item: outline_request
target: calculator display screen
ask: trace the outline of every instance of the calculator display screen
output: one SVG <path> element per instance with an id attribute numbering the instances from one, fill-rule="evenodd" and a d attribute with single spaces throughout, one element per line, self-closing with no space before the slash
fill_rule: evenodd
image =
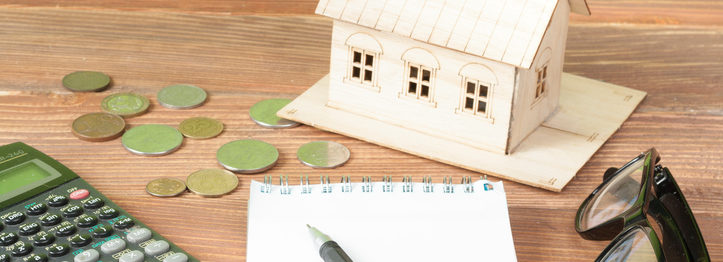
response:
<path id="1" fill-rule="evenodd" d="M 60 176 L 59 173 L 46 164 L 36 159 L 34 159 L 23 163 L 9 169 L 4 170 L 0 172 L 0 201 L 19 194 L 43 184 Z"/>

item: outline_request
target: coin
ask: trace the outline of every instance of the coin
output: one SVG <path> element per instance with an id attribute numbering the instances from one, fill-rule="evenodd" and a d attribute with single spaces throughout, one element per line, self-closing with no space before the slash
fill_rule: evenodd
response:
<path id="1" fill-rule="evenodd" d="M 106 97 L 102 100 L 101 105 L 102 109 L 106 112 L 119 115 L 123 117 L 130 117 L 142 114 L 142 113 L 146 112 L 149 106 L 149 101 L 146 97 L 139 95 L 131 93 L 116 93 L 118 94 L 113 94 Z"/>
<path id="2" fill-rule="evenodd" d="M 217 197 L 228 193 L 237 188 L 239 181 L 236 175 L 226 170 L 218 169 L 203 169 L 192 173 L 187 177 L 186 182 L 189 190 L 199 195 L 206 197 Z"/>
<path id="3" fill-rule="evenodd" d="M 224 127 L 223 123 L 217 120 L 211 118 L 203 117 L 194 117 L 183 120 L 180 124 L 178 129 L 183 135 L 189 138 L 198 139 L 206 139 L 214 137 L 218 135 L 223 131 Z"/>
<path id="4" fill-rule="evenodd" d="M 231 171 L 239 173 L 257 173 L 265 171 L 269 169 L 275 165 L 279 156 L 278 150 L 272 145 L 262 141 L 256 140 L 249 139 L 245 140 L 236 140 L 225 144 L 218 149 L 217 154 L 217 159 L 222 166 Z"/>
<path id="5" fill-rule="evenodd" d="M 120 136 L 125 129 L 126 124 L 122 117 L 113 114 L 100 112 L 92 113 L 85 114 L 75 119 L 71 125 L 72 133 L 79 138 L 83 140 L 97 142 L 111 140 Z"/>
<path id="6" fill-rule="evenodd" d="M 77 71 L 64 76 L 62 80 L 63 86 L 73 91 L 82 92 L 100 91 L 104 89 L 109 85 L 110 81 L 110 77 L 104 73 L 91 71 Z"/>
<path id="7" fill-rule="evenodd" d="M 125 132 L 125 133 L 122 137 L 121 142 L 126 149 L 135 154 L 141 155 L 156 156 L 168 154 L 176 150 L 181 146 L 183 139 L 183 135 L 176 129 L 170 126 L 157 124 L 148 124 L 135 127 Z"/>
<path id="8" fill-rule="evenodd" d="M 330 141 L 315 141 L 303 145 L 298 149 L 297 154 L 298 159 L 305 165 L 315 168 L 334 168 L 342 165 L 348 161 L 350 157 L 350 152 L 348 148 L 341 144 Z"/>
<path id="9" fill-rule="evenodd" d="M 179 84 L 175 85 L 171 85 L 164 88 L 158 92 L 157 97 L 159 104 L 165 107 L 175 109 L 185 109 L 197 107 L 204 103 L 207 98 L 207 93 L 202 89 L 196 86 L 187 84 Z"/>
<path id="10" fill-rule="evenodd" d="M 154 196 L 161 197 L 167 197 L 176 196 L 182 193 L 186 190 L 186 185 L 184 181 L 176 178 L 159 178 L 151 181 L 147 184 L 146 188 L 146 192 Z"/>
<path id="11" fill-rule="evenodd" d="M 264 127 L 271 128 L 287 128 L 294 127 L 300 125 L 300 123 L 289 120 L 281 118 L 276 115 L 278 111 L 291 102 L 291 100 L 287 99 L 269 99 L 258 102 L 251 107 L 249 112 L 252 120 L 258 124 Z"/>

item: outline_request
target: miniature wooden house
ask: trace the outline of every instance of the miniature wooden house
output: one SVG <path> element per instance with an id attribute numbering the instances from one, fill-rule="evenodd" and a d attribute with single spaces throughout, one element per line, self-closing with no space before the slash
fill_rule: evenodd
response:
<path id="1" fill-rule="evenodd" d="M 590 14 L 585 0 L 374 0 L 320 0 L 315 13 L 334 18 L 332 40 L 329 90 L 327 106 L 361 115 L 384 122 L 500 154 L 509 154 L 558 107 L 569 12 Z"/>

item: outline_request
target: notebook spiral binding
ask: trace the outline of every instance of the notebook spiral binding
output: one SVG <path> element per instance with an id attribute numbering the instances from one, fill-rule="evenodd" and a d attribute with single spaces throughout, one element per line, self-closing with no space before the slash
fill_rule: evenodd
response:
<path id="1" fill-rule="evenodd" d="M 279 178 L 279 182 L 278 186 L 280 194 L 285 195 L 291 194 L 292 189 L 289 185 L 288 176 L 282 174 Z M 453 182 L 451 176 L 444 176 L 442 183 L 442 192 L 449 194 L 454 193 L 455 184 Z M 321 193 L 327 194 L 332 192 L 334 186 L 330 182 L 330 177 L 328 176 L 320 176 Z M 463 193 L 474 193 L 475 189 L 471 176 L 463 176 L 460 184 L 464 187 Z M 401 185 L 403 193 L 412 193 L 414 189 L 413 180 L 411 176 L 403 176 Z M 308 194 L 312 193 L 312 187 L 309 181 L 309 175 L 300 177 L 300 186 L 301 194 Z M 353 189 L 351 177 L 347 176 L 341 176 L 340 184 L 341 192 L 350 193 Z M 424 193 L 433 193 L 435 185 L 433 184 L 431 176 L 424 176 L 422 179 L 422 189 Z M 261 193 L 271 193 L 274 186 L 272 176 L 264 176 L 264 181 L 260 189 Z M 382 176 L 382 192 L 393 192 L 394 189 L 392 176 Z M 373 192 L 373 184 L 370 176 L 363 176 L 361 183 L 361 190 L 365 193 Z M 493 184 L 489 183 L 486 174 L 479 179 L 483 181 L 483 191 L 490 191 L 494 190 Z"/>

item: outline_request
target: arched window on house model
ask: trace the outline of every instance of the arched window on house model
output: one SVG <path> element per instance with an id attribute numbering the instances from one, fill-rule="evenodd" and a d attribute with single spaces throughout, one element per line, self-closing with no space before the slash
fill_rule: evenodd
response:
<path id="1" fill-rule="evenodd" d="M 472 63 L 464 66 L 460 71 L 460 76 L 462 80 L 461 88 L 460 111 L 469 114 L 486 118 L 492 118 L 493 105 L 492 100 L 493 90 L 497 85 L 497 77 L 491 69 L 481 64 Z"/>
<path id="2" fill-rule="evenodd" d="M 349 48 L 348 67 L 346 79 L 352 82 L 358 83 L 364 86 L 376 88 L 379 68 L 379 57 L 382 53 L 382 49 L 381 45 L 373 36 L 363 33 L 357 33 L 352 35 L 347 39 L 346 44 Z"/>
<path id="3" fill-rule="evenodd" d="M 403 94 L 408 97 L 415 98 L 422 101 L 430 102 L 434 102 L 434 93 L 435 79 L 437 72 L 439 69 L 439 62 L 430 52 L 420 48 L 413 48 L 406 51 L 402 56 L 405 68 L 403 87 Z"/>

